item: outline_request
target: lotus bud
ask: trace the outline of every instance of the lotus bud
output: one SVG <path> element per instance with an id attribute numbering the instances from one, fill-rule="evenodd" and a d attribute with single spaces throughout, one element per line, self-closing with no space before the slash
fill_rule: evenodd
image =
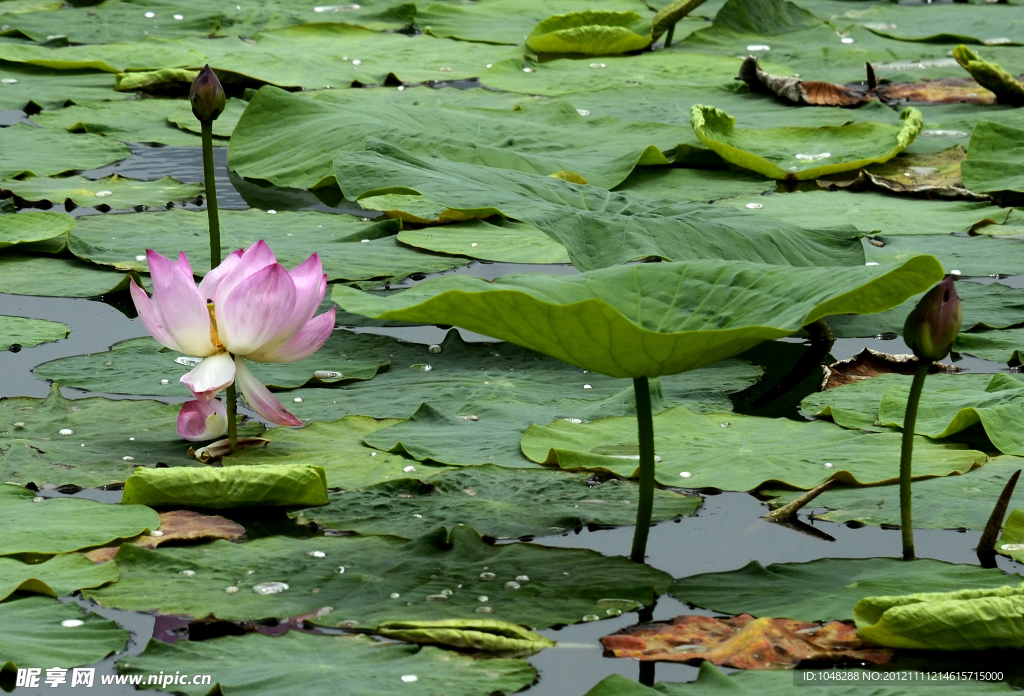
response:
<path id="1" fill-rule="evenodd" d="M 922 360 L 939 361 L 948 355 L 960 329 L 962 317 L 960 301 L 952 277 L 948 276 L 925 294 L 906 319 L 903 332 L 904 340 L 918 358 Z"/>
<path id="2" fill-rule="evenodd" d="M 226 408 L 225 404 L 216 399 L 206 401 L 200 400 L 194 400 L 184 403 L 179 414 L 177 431 L 180 436 L 190 441 L 205 441 L 215 439 L 222 436 L 226 433 L 228 424 Z"/>
<path id="3" fill-rule="evenodd" d="M 203 122 L 211 122 L 217 119 L 224 110 L 226 103 L 226 96 L 222 85 L 215 73 L 207 63 L 192 83 L 189 96 L 193 112 L 197 119 Z"/>

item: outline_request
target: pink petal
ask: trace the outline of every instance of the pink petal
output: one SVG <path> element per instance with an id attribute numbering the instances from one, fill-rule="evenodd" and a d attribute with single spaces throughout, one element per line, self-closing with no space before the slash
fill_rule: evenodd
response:
<path id="1" fill-rule="evenodd" d="M 250 407 L 263 418 L 278 425 L 295 426 L 301 426 L 302 422 L 286 410 L 279 400 L 262 384 L 255 377 L 248 368 L 240 355 L 235 359 L 236 367 L 236 382 Z"/>
<path id="2" fill-rule="evenodd" d="M 238 265 L 244 252 L 241 250 L 236 250 L 227 256 L 219 265 L 204 276 L 199 285 L 199 290 L 202 297 L 207 301 L 213 301 L 219 287 L 222 282 Z"/>
<path id="3" fill-rule="evenodd" d="M 185 253 L 183 251 L 179 253 L 179 258 L 176 264 L 178 268 L 190 277 L 194 275 Z"/>
<path id="4" fill-rule="evenodd" d="M 239 254 L 236 261 L 229 267 L 221 278 L 213 282 L 212 292 L 209 296 L 218 307 L 225 301 L 239 284 L 259 271 L 271 265 L 276 264 L 276 258 L 265 241 L 261 240 Z M 236 255 L 232 254 L 229 259 Z"/>
<path id="5" fill-rule="evenodd" d="M 177 345 L 164 327 L 151 300 L 144 290 L 132 279 L 130 285 L 130 291 L 140 319 L 145 327 L 158 342 L 167 347 L 180 352 L 186 352 Z"/>
<path id="6" fill-rule="evenodd" d="M 225 404 L 218 400 L 204 402 L 192 400 L 184 403 L 179 414 L 177 428 L 178 434 L 185 439 L 191 441 L 211 440 L 220 437 L 226 433 L 228 424 Z"/>
<path id="7" fill-rule="evenodd" d="M 235 379 L 235 365 L 229 354 L 224 352 L 205 358 L 188 373 L 181 377 L 180 381 L 190 388 L 192 392 L 205 401 L 209 398 L 202 393 L 210 392 L 214 394 L 228 387 Z"/>
<path id="8" fill-rule="evenodd" d="M 325 295 L 327 275 L 323 274 L 321 261 L 316 253 L 289 273 L 296 287 L 296 304 L 289 323 L 281 328 L 275 339 L 264 344 L 257 349 L 256 353 L 267 354 L 271 353 L 294 336 L 314 315 Z M 251 353 L 246 356 L 258 361 L 265 361 L 258 358 L 253 358 Z"/>
<path id="9" fill-rule="evenodd" d="M 282 343 L 290 337 L 289 331 L 294 319 L 296 290 L 294 283 L 284 267 L 276 263 L 258 271 L 238 284 L 227 298 L 217 304 L 216 311 L 219 337 L 226 349 L 233 354 L 244 356 L 271 342 Z"/>
<path id="10" fill-rule="evenodd" d="M 154 289 L 152 303 L 163 327 L 182 351 L 194 356 L 204 357 L 216 352 L 210 338 L 210 321 L 208 309 L 199 292 L 190 273 L 186 273 L 184 269 L 153 250 L 147 250 L 147 257 Z"/>
<path id="11" fill-rule="evenodd" d="M 271 350 L 260 350 L 245 357 L 258 362 L 271 363 L 283 363 L 301 360 L 315 353 L 329 338 L 334 329 L 336 308 L 332 306 L 330 310 L 310 320 L 290 339 L 281 345 Z"/>

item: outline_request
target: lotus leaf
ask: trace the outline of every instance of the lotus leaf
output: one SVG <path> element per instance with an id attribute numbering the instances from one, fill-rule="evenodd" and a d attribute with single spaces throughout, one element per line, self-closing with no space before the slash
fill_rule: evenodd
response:
<path id="1" fill-rule="evenodd" d="M 0 636 L 0 670 L 13 671 L 19 668 L 39 668 L 43 670 L 55 667 L 68 668 L 95 663 L 116 651 L 124 649 L 129 637 L 128 631 L 123 630 L 113 621 L 85 612 L 74 603 L 61 603 L 49 598 L 39 597 L 29 597 L 0 602 L 0 621 L 6 626 L 17 626 L 17 631 L 5 631 Z M 76 622 L 70 628 L 61 624 L 66 621 Z"/>
<path id="2" fill-rule="evenodd" d="M 0 187 L 23 199 L 30 201 L 50 201 L 58 204 L 70 199 L 77 206 L 94 207 L 104 205 L 114 209 L 127 209 L 139 206 L 158 207 L 169 203 L 194 202 L 204 191 L 203 184 L 184 184 L 171 177 L 165 177 L 156 181 L 139 181 L 115 175 L 96 180 L 92 180 L 77 176 L 60 178 L 42 177 L 30 177 L 19 180 L 11 180 L 0 183 Z M 29 215 L 61 215 L 57 213 L 29 213 L 11 217 L 25 217 Z M 69 220 L 68 231 L 74 226 L 74 220 Z"/>
<path id="3" fill-rule="evenodd" d="M 129 1 L 116 0 L 110 2 L 78 7 L 64 6 L 57 12 L 32 12 L 4 18 L 15 31 L 39 43 L 56 34 L 66 36 L 69 41 L 78 44 L 104 44 L 145 40 L 149 38 L 170 38 L 211 35 L 227 18 L 224 13 L 227 7 L 217 8 L 217 3 L 208 0 L 204 2 L 147 0 L 143 3 Z M 184 15 L 181 20 L 173 19 L 174 14 Z"/>
<path id="4" fill-rule="evenodd" d="M 70 328 L 61 323 L 28 318 L 0 315 L 0 351 L 10 350 L 16 346 L 20 348 L 29 348 L 44 343 L 56 341 L 66 338 L 70 332 Z"/>
<path id="5" fill-rule="evenodd" d="M 213 136 L 227 139 L 231 137 L 234 129 L 249 102 L 234 98 L 229 98 L 226 103 L 225 109 L 212 124 Z M 201 124 L 192 112 L 190 103 L 184 100 L 177 100 L 167 114 L 167 120 L 181 129 L 192 133 L 201 134 Z"/>
<path id="6" fill-rule="evenodd" d="M 759 196 L 775 189 L 775 182 L 753 173 L 738 171 L 725 171 L 679 168 L 642 167 L 635 169 L 628 178 L 615 188 L 616 192 L 624 192 L 633 196 L 658 200 L 668 199 L 701 201 L 711 203 L 725 199 L 760 200 Z"/>
<path id="7" fill-rule="evenodd" d="M 997 63 L 982 60 L 980 56 L 963 45 L 959 45 L 953 52 L 954 57 L 961 66 L 981 85 L 995 94 L 998 102 L 1015 106 L 1024 106 L 1024 85 L 1005 70 Z"/>
<path id="8" fill-rule="evenodd" d="M 615 377 L 651 377 L 695 369 L 745 351 L 762 341 L 788 335 L 818 318 L 836 313 L 881 311 L 930 286 L 941 274 L 932 258 L 923 256 L 894 269 L 870 267 L 831 269 L 772 267 L 741 262 L 708 261 L 617 266 L 573 276 L 509 275 L 491 282 L 459 275 L 441 278 L 388 297 L 376 297 L 341 286 L 334 287 L 332 298 L 346 310 L 377 318 L 452 324 L 524 346 L 578 366 Z M 787 299 L 784 309 L 778 301 L 783 294 Z"/>
<path id="9" fill-rule="evenodd" d="M 980 192 L 997 192 L 1010 191 L 1019 193 L 1024 192 L 1024 174 L 1020 170 L 1019 164 L 1024 153 L 1024 129 L 1011 127 L 993 121 L 981 120 L 974 128 L 968 148 L 968 155 L 961 167 L 964 183 L 969 190 Z"/>
<path id="10" fill-rule="evenodd" d="M 96 565 L 84 555 L 71 553 L 58 555 L 42 563 L 30 564 L 17 559 L 8 557 L 0 558 L 0 600 L 5 599 L 16 591 L 42 594 L 54 597 L 66 595 L 83 588 L 100 586 L 118 580 L 118 571 L 115 563 Z"/>
<path id="11" fill-rule="evenodd" d="M 922 253 L 928 253 L 938 258 L 946 272 L 954 275 L 975 276 L 1000 275 L 1018 275 L 1024 273 L 1024 262 L 1019 252 L 1024 251 L 1024 243 L 1019 239 L 994 237 L 983 235 L 965 239 L 959 236 L 937 235 L 877 236 L 872 238 L 871 243 L 865 246 L 865 253 L 869 263 L 888 264 L 905 260 Z"/>
<path id="12" fill-rule="evenodd" d="M 31 295 L 69 297 L 96 297 L 128 291 L 130 278 L 136 274 L 110 271 L 76 259 L 39 257 L 10 253 L 0 254 L 0 292 L 18 295 Z M 55 282 L 55 278 L 60 278 L 60 283 Z"/>
<path id="13" fill-rule="evenodd" d="M 727 0 L 715 16 L 712 26 L 718 29 L 725 29 L 743 33 L 770 36 L 779 35 L 821 25 L 823 21 L 809 11 L 797 4 L 788 0 Z"/>
<path id="14" fill-rule="evenodd" d="M 291 513 L 329 528 L 369 534 L 391 534 L 408 538 L 417 536 L 426 523 L 450 527 L 460 524 L 472 527 L 486 537 L 509 538 L 550 535 L 588 525 L 603 526 L 629 525 L 634 522 L 638 489 L 634 483 L 617 479 L 594 485 L 584 476 L 546 470 L 510 471 L 491 466 L 443 469 L 425 481 L 416 480 L 419 472 L 407 473 L 405 477 L 355 491 L 332 494 L 328 507 Z M 659 490 L 655 492 L 653 519 L 662 520 L 695 513 L 702 500 L 698 497 Z"/>
<path id="15" fill-rule="evenodd" d="M 856 18 L 866 28 L 877 34 L 899 40 L 942 44 L 963 43 L 1002 46 L 1024 43 L 1024 22 L 1005 7 L 990 8 L 986 6 L 976 9 L 952 6 L 944 6 L 936 12 L 916 12 L 910 7 L 879 4 L 871 6 L 865 13 L 858 12 Z"/>
<path id="16" fill-rule="evenodd" d="M 1017 365 L 1021 364 L 1021 358 L 1024 353 L 1024 329 L 1017 328 L 1013 329 L 960 334 L 952 349 L 957 353 L 965 354 L 996 362 Z"/>
<path id="17" fill-rule="evenodd" d="M 849 384 L 814 393 L 801 400 L 801 408 L 806 415 L 823 418 L 829 418 L 843 427 L 878 432 L 892 431 L 892 429 L 878 424 L 878 408 L 883 393 L 890 386 L 908 383 L 910 379 L 907 375 L 891 374 L 882 374 L 870 379 L 857 380 Z M 958 380 L 963 378 L 959 385 L 970 385 L 982 390 L 990 378 L 986 375 L 964 375 L 952 378 Z M 949 376 L 933 375 L 928 386 L 934 388 L 938 386 L 950 387 Z M 983 380 L 980 384 L 979 377 Z"/>
<path id="18" fill-rule="evenodd" d="M 29 212 L 15 215 L 0 215 L 0 250 L 13 246 L 18 246 L 17 251 L 40 251 L 57 253 L 65 247 L 67 234 L 75 225 L 75 219 L 63 213 L 37 212 Z M 0 186 L 8 190 L 19 185 L 19 181 L 0 182 Z"/>
<path id="19" fill-rule="evenodd" d="M 449 534 L 442 528 L 410 541 L 381 536 L 315 537 L 311 538 L 267 537 L 240 544 L 218 541 L 200 546 L 145 549 L 125 545 L 116 558 L 122 577 L 116 584 L 84 593 L 105 606 L 204 616 L 211 613 L 222 619 L 234 620 L 307 615 L 313 624 L 335 627 L 340 621 L 370 629 L 385 621 L 399 621 L 479 618 L 478 606 L 492 607 L 490 617 L 538 629 L 580 622 L 587 614 L 604 613 L 612 597 L 633 607 L 648 603 L 667 588 L 669 578 L 664 573 L 619 557 L 610 558 L 593 551 L 546 548 L 530 544 L 488 545 L 471 529 L 457 526 Z M 286 582 L 288 589 L 274 594 L 262 594 L 253 588 L 268 582 Z M 225 593 L 227 585 L 239 587 L 238 593 Z M 181 575 L 181 569 L 194 569 L 196 575 Z M 317 612 L 324 606 L 334 607 L 332 612 Z M 519 589 L 504 586 L 517 581 Z M 401 602 L 390 596 L 398 592 Z"/>
<path id="20" fill-rule="evenodd" d="M 70 171 L 96 168 L 129 157 L 130 151 L 124 144 L 94 135 L 78 135 L 33 127 L 24 123 L 17 123 L 0 131 L 0 178 L 6 179 L 28 174 L 46 176 Z M 11 45 L 0 43 L 0 49 Z"/>
<path id="21" fill-rule="evenodd" d="M 298 683 L 307 696 L 326 696 L 338 693 L 339 685 L 344 685 L 346 696 L 375 696 L 388 693 L 400 693 L 415 696 L 442 693 L 452 696 L 486 696 L 497 693 L 513 693 L 527 687 L 536 680 L 536 671 L 523 659 L 480 659 L 436 648 L 393 643 L 385 644 L 364 636 L 343 635 L 327 636 L 291 631 L 284 635 L 273 637 L 255 633 L 243 636 L 230 636 L 198 642 L 182 641 L 172 645 L 152 640 L 142 655 L 126 657 L 117 662 L 120 673 L 148 675 L 162 671 L 169 674 L 186 664 L 191 672 L 214 675 L 217 691 L 223 693 L 259 693 L 263 696 L 292 696 Z M 175 691 L 193 696 L 204 696 L 212 690 L 210 686 L 175 685 Z"/>
<path id="22" fill-rule="evenodd" d="M 107 544 L 117 539 L 130 538 L 159 526 L 159 517 L 152 509 L 139 505 L 117 507 L 85 499 L 73 498 L 38 499 L 32 491 L 15 485 L 3 484 L 0 488 L 0 517 L 5 533 L 0 542 L 0 556 L 28 553 L 37 554 L 59 554 Z"/>
<path id="23" fill-rule="evenodd" d="M 295 464 L 287 465 L 205 467 L 201 468 L 183 467 L 148 469 L 140 467 L 126 480 L 121 503 L 158 506 L 186 506 L 215 509 L 261 506 L 307 507 L 327 504 L 327 483 L 324 468 L 316 466 Z"/>
<path id="24" fill-rule="evenodd" d="M 601 10 L 587 10 L 551 16 L 538 24 L 526 39 L 526 46 L 537 53 L 598 55 L 612 55 L 641 50 L 651 44 L 653 29 L 651 20 L 630 11 L 620 12 Z"/>
<path id="25" fill-rule="evenodd" d="M 429 228 L 404 230 L 398 234 L 398 242 L 428 251 L 466 256 L 477 259 L 509 263 L 569 264 L 570 260 L 567 252 L 563 246 L 530 224 L 496 218 L 494 222 L 477 219 L 458 224 Z M 361 202 L 366 208 L 367 198 Z"/>
<path id="26" fill-rule="evenodd" d="M 543 637 L 514 624 L 490 619 L 457 619 L 436 621 L 402 621 L 384 622 L 378 626 L 377 633 L 385 637 L 420 644 L 433 644 L 492 652 L 534 652 L 557 645 L 555 641 Z"/>
<path id="27" fill-rule="evenodd" d="M 691 109 L 691 123 L 696 134 L 704 144 L 728 162 L 772 178 L 803 180 L 860 168 L 872 163 L 887 161 L 901 152 L 916 138 L 923 126 L 923 118 L 920 111 L 909 107 L 900 114 L 904 122 L 903 127 L 878 123 L 863 123 L 817 128 L 790 128 L 755 130 L 735 129 L 736 119 L 715 107 L 695 105 Z"/>
<path id="28" fill-rule="evenodd" d="M 944 591 L 951 587 L 975 590 L 985 590 L 1019 585 L 1019 576 L 1005 574 L 997 569 L 984 569 L 977 566 L 957 565 L 929 559 L 906 561 L 889 558 L 843 559 L 823 558 L 807 563 L 772 564 L 766 567 L 754 560 L 737 571 L 704 574 L 676 580 L 669 593 L 678 599 L 713 611 L 732 614 L 749 613 L 755 616 L 773 616 L 805 621 L 849 620 L 854 618 L 854 604 L 862 598 L 884 594 L 906 594 Z"/>
<path id="29" fill-rule="evenodd" d="M 995 546 L 996 552 L 1010 557 L 1019 562 L 1024 555 L 1024 517 L 1024 510 L 1015 507 L 1006 518 L 1002 532 Z M 1013 463 L 1020 465 L 1020 459 Z"/>
<path id="30" fill-rule="evenodd" d="M 189 66 L 203 62 L 201 53 L 187 47 L 168 42 L 164 43 L 146 41 L 134 43 L 127 42 L 98 45 L 69 46 L 56 48 L 26 43 L 0 43 L 0 60 L 61 70 L 72 70 L 91 69 L 111 73 L 139 70 Z"/>
<path id="31" fill-rule="evenodd" d="M 1024 586 L 994 588 L 865 597 L 855 604 L 853 615 L 859 634 L 863 639 L 879 645 L 909 649 L 940 650 L 980 650 L 1000 648 L 1019 649 L 1024 646 Z"/>
<path id="32" fill-rule="evenodd" d="M 98 101 L 69 106 L 62 109 L 44 111 L 32 117 L 33 122 L 49 130 L 64 130 L 74 133 L 91 133 L 126 142 L 155 143 L 172 146 L 199 147 L 202 142 L 198 135 L 181 129 L 169 121 L 169 115 L 180 105 L 187 102 L 168 99 L 138 99 L 127 101 Z"/>
<path id="33" fill-rule="evenodd" d="M 60 108 L 69 103 L 79 103 L 101 99 L 116 100 L 130 98 L 131 94 L 120 94 L 112 91 L 113 79 L 109 73 L 86 70 L 65 71 L 22 64 L 5 63 L 0 68 L 0 84 L 0 109 L 9 110 L 31 110 Z"/>

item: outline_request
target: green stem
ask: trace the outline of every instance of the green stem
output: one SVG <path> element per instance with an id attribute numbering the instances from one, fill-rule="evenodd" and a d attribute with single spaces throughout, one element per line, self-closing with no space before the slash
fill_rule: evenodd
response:
<path id="1" fill-rule="evenodd" d="M 237 425 L 236 420 L 237 400 L 235 384 L 231 384 L 227 389 L 226 394 L 226 401 L 228 424 L 228 435 L 231 452 L 237 451 Z"/>
<path id="2" fill-rule="evenodd" d="M 638 426 L 639 456 L 639 496 L 636 523 L 631 554 L 631 561 L 644 564 L 646 547 L 651 522 L 655 480 L 655 462 L 653 422 L 648 378 L 634 378 L 634 387 Z"/>
<path id="3" fill-rule="evenodd" d="M 221 262 L 221 251 L 219 217 L 216 188 L 213 152 L 212 129 L 212 121 L 201 121 L 203 162 L 209 229 L 211 256 L 211 269 L 217 267 Z"/>
<path id="4" fill-rule="evenodd" d="M 903 556 L 904 560 L 913 560 L 915 556 L 913 535 L 911 486 L 912 480 L 912 464 L 913 440 L 919 404 L 926 376 L 932 364 L 930 360 L 919 359 L 915 371 L 907 403 L 903 428 L 900 467 L 900 501 Z"/>
<path id="5" fill-rule="evenodd" d="M 673 40 L 674 32 L 676 24 L 674 23 L 668 28 L 664 42 L 664 48 L 670 48 Z"/>

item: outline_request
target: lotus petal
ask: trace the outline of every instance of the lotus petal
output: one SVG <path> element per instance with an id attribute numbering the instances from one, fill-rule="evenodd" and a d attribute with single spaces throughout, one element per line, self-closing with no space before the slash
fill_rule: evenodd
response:
<path id="1" fill-rule="evenodd" d="M 296 292 L 295 284 L 283 266 L 276 263 L 263 268 L 237 284 L 228 296 L 217 304 L 217 320 L 219 337 L 227 350 L 236 355 L 246 355 L 268 344 L 280 343 L 288 339 L 295 310 Z M 223 286 L 218 293 L 219 297 L 225 295 Z"/>
<path id="2" fill-rule="evenodd" d="M 140 319 L 145 327 L 155 339 L 168 348 L 182 352 L 187 352 L 178 345 L 167 331 L 152 301 L 143 289 L 136 284 L 135 279 L 130 280 L 130 292 Z"/>
<path id="3" fill-rule="evenodd" d="M 183 404 L 178 419 L 177 431 L 180 436 L 189 441 L 199 441 L 215 439 L 222 436 L 227 430 L 228 421 L 225 404 L 216 398 L 209 401 L 192 400 Z"/>
<path id="4" fill-rule="evenodd" d="M 240 355 L 235 358 L 236 372 L 236 381 L 241 391 L 251 408 L 262 417 L 269 421 L 279 425 L 294 426 L 301 426 L 302 422 L 286 410 L 279 400 L 261 383 L 254 376 L 248 368 Z"/>
<path id="5" fill-rule="evenodd" d="M 152 303 L 163 327 L 183 352 L 200 357 L 210 356 L 216 352 L 210 337 L 210 319 L 208 309 L 196 286 L 187 262 L 182 266 L 152 250 L 147 250 L 147 257 L 154 289 Z"/>
<path id="6" fill-rule="evenodd" d="M 330 310 L 310 320 L 293 336 L 284 343 L 273 349 L 249 354 L 246 357 L 257 362 L 272 363 L 283 363 L 301 360 L 313 354 L 327 341 L 334 329 L 336 308 L 332 306 Z"/>
<path id="7" fill-rule="evenodd" d="M 209 401 L 215 393 L 227 388 L 235 379 L 235 365 L 229 354 L 222 352 L 204 359 L 189 372 L 181 377 L 180 381 L 190 388 L 200 401 Z M 204 398 L 203 393 L 208 393 Z"/>

